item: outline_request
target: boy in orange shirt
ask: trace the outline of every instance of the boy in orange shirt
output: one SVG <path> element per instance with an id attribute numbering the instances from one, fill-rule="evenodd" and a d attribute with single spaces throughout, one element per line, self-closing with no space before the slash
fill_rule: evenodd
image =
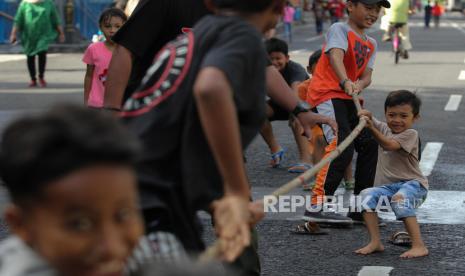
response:
<path id="1" fill-rule="evenodd" d="M 377 44 L 375 40 L 365 34 L 365 30 L 369 28 L 377 21 L 381 7 L 390 8 L 388 0 L 352 0 L 347 2 L 347 8 L 349 15 L 348 22 L 333 24 L 327 34 L 322 56 L 317 65 L 310 84 L 307 100 L 317 113 L 334 118 L 340 127 L 336 137 L 326 126 L 322 126 L 324 136 L 328 144 L 325 150 L 327 156 L 346 138 L 359 122 L 355 105 L 352 100 L 352 94 L 358 94 L 370 84 L 376 54 Z M 346 168 L 350 163 L 355 149 L 358 153 L 355 176 L 355 186 L 354 195 L 366 188 L 373 186 L 376 169 L 377 155 L 377 144 L 368 130 L 363 130 L 355 140 L 339 157 L 319 171 L 312 193 L 312 208 L 306 211 L 303 217 L 304 221 L 345 224 L 352 224 L 352 219 L 333 212 L 322 211 L 322 206 L 327 195 L 333 195 L 342 179 Z M 360 213 L 351 214 L 351 218 L 362 220 Z"/>

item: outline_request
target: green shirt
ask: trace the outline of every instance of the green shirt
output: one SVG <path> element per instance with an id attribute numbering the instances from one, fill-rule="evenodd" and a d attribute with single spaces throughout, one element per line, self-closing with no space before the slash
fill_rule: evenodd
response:
<path id="1" fill-rule="evenodd" d="M 408 21 L 409 1 L 410 0 L 390 0 L 391 8 L 387 9 L 386 10 L 386 15 L 388 16 L 390 24 L 391 23 L 407 23 Z"/>
<path id="2" fill-rule="evenodd" d="M 14 22 L 20 33 L 21 41 L 25 54 L 31 56 L 43 51 L 47 51 L 49 44 L 57 38 L 57 28 L 60 24 L 60 20 L 55 6 L 52 0 L 43 0 L 35 3 L 30 3 L 23 0 L 21 3 L 16 14 Z"/>

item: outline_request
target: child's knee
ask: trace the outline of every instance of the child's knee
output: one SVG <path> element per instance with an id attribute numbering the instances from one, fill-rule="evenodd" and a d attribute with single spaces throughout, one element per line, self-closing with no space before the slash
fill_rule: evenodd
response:
<path id="1" fill-rule="evenodd" d="M 397 193 L 392 197 L 391 201 L 396 202 L 398 203 L 403 201 L 404 199 L 404 198 L 403 194 L 399 193 Z"/>
<path id="2" fill-rule="evenodd" d="M 380 198 L 380 194 L 378 188 L 368 188 L 363 190 L 362 190 L 360 194 L 359 195 L 361 202 L 361 207 L 362 211 L 374 211 L 377 209 L 379 200 Z"/>
<path id="3" fill-rule="evenodd" d="M 415 200 L 412 199 L 407 197 L 401 193 L 396 193 L 391 199 L 391 205 L 392 209 L 395 214 L 397 219 L 401 220 L 407 217 L 412 217 L 416 216 L 416 212 L 415 211 L 416 207 L 415 204 Z"/>

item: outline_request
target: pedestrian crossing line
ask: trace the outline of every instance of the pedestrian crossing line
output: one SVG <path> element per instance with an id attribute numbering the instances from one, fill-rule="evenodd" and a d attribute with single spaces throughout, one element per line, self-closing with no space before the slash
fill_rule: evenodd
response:
<path id="1" fill-rule="evenodd" d="M 445 111 L 457 111 L 461 102 L 462 98 L 462 95 L 450 95 L 449 101 L 448 102 L 445 107 Z"/>
<path id="2" fill-rule="evenodd" d="M 430 175 L 433 169 L 438 158 L 438 156 L 442 148 L 443 144 L 444 143 L 436 142 L 430 142 L 428 143 L 427 143 L 422 153 L 420 164 L 420 168 L 422 172 L 426 177 Z"/>
<path id="3" fill-rule="evenodd" d="M 465 28 L 465 23 L 457 23 L 449 21 L 445 21 L 440 23 L 440 27 L 442 27 L 455 28 L 464 33 L 465 33 L 465 30 L 462 29 Z M 421 27 L 425 27 L 424 23 L 422 22 L 409 22 L 408 25 L 410 27 L 416 28 Z"/>
<path id="4" fill-rule="evenodd" d="M 464 34 L 465 34 L 465 30 L 464 28 L 465 26 L 462 24 L 460 25 L 454 22 L 447 21 L 449 22 L 452 27 L 458 30 Z"/>
<path id="5" fill-rule="evenodd" d="M 359 271 L 358 276 L 375 276 L 373 275 L 379 276 L 390 275 L 390 272 L 394 269 L 393 267 L 379 266 L 365 266 Z"/>
<path id="6" fill-rule="evenodd" d="M 461 71 L 458 77 L 458 80 L 465 80 L 465 70 L 461 70 Z"/>

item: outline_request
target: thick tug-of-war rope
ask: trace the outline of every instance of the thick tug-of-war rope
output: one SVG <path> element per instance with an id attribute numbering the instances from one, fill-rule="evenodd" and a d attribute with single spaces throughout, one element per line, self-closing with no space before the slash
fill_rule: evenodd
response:
<path id="1" fill-rule="evenodd" d="M 294 189 L 304 184 L 320 170 L 329 163 L 335 159 L 349 146 L 365 127 L 367 123 L 366 119 L 362 117 L 358 124 L 346 139 L 333 151 L 326 157 L 319 162 L 310 169 L 305 172 L 289 182 L 279 188 L 272 193 L 271 196 L 278 197 L 287 194 Z M 199 261 L 209 261 L 220 255 L 221 239 L 218 239 L 215 243 L 206 249 L 199 257 Z M 355 94 L 352 96 L 358 113 L 362 109 L 358 95 Z"/>

